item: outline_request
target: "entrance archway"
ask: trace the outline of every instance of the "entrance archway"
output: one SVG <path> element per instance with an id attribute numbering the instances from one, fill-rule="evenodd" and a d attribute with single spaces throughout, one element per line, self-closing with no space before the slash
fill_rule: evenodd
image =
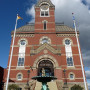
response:
<path id="1" fill-rule="evenodd" d="M 54 67 L 52 62 L 48 60 L 44 60 L 40 62 L 39 61 L 38 68 L 38 76 L 41 76 L 42 74 L 42 69 L 43 67 L 45 71 L 45 75 L 48 76 L 54 76 Z"/>

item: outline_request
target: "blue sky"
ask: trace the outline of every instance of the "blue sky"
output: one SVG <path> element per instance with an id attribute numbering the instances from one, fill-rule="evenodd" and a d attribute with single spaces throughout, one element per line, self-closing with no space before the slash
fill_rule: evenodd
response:
<path id="1" fill-rule="evenodd" d="M 77 26 L 77 28 L 80 32 L 80 40 L 81 48 L 83 56 L 84 63 L 85 67 L 86 74 L 88 79 L 87 79 L 90 84 L 90 0 L 51 0 L 55 5 L 55 16 L 56 22 L 64 22 L 66 26 L 67 25 L 71 27 L 73 26 L 72 16 L 72 12 L 75 13 L 76 22 Z M 18 21 L 18 27 L 22 26 L 26 24 L 26 22 L 30 22 L 34 20 L 31 19 L 34 18 L 35 15 L 34 10 L 34 6 L 33 6 L 36 2 L 38 0 L 0 0 L 0 29 L 1 33 L 0 38 L 1 43 L 0 48 L 0 66 L 4 67 L 5 69 L 7 66 L 9 53 L 11 41 L 11 31 L 14 30 L 15 26 L 16 19 L 16 15 L 18 14 L 24 19 Z"/>
<path id="2" fill-rule="evenodd" d="M 0 66 L 4 67 L 5 69 L 7 66 L 8 59 L 10 46 L 11 42 L 11 31 L 14 30 L 16 19 L 17 12 L 22 18 L 23 16 L 23 20 L 22 21 L 18 21 L 18 27 L 19 27 L 26 24 L 26 22 L 29 22 L 31 17 L 27 15 L 26 14 L 27 7 L 30 7 L 30 4 L 33 4 L 28 2 L 30 1 L 26 0 L 1 0 L 0 3 L 0 27 L 1 31 L 0 40 L 1 41 L 0 50 L 1 51 L 0 54 Z"/>

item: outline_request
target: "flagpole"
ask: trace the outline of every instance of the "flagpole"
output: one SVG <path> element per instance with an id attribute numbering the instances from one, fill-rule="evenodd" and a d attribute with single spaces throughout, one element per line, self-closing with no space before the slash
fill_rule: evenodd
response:
<path id="1" fill-rule="evenodd" d="M 80 47 L 79 39 L 78 38 L 76 25 L 75 21 L 75 17 L 73 16 L 73 18 L 75 30 L 76 37 L 78 48 L 80 59 L 82 71 L 84 82 L 85 90 L 87 90 L 87 86 L 86 81 L 84 69 L 82 57 Z M 73 15 L 73 13 L 71 14 Z"/>
<path id="2" fill-rule="evenodd" d="M 6 86 L 6 90 L 8 90 L 8 85 L 10 73 L 11 64 L 12 60 L 13 50 L 15 39 L 16 30 L 18 17 L 18 13 L 17 15 L 15 27 L 14 33 L 12 46 L 10 58 L 9 65 L 8 73 L 7 78 Z"/>

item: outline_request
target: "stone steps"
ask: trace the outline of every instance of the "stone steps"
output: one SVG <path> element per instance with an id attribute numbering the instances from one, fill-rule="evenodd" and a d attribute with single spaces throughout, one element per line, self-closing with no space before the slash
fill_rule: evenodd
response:
<path id="1" fill-rule="evenodd" d="M 58 90 L 57 87 L 56 82 L 54 81 L 52 81 L 48 83 L 47 84 L 49 88 L 49 90 Z M 43 85 L 39 82 L 36 82 L 36 85 L 35 90 L 41 90 L 42 86 Z"/>

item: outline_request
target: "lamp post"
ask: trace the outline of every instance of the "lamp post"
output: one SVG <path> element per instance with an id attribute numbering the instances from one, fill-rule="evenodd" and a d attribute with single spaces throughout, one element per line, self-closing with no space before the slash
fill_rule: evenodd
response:
<path id="1" fill-rule="evenodd" d="M 68 90 L 67 81 L 66 74 L 66 70 L 64 68 L 63 72 L 64 74 L 64 83 L 63 88 L 64 90 Z"/>
<path id="2" fill-rule="evenodd" d="M 65 82 L 64 80 L 64 85 L 68 84 L 67 83 L 66 76 L 66 70 L 65 69 L 63 70 L 64 76 L 65 80 L 64 78 Z"/>

